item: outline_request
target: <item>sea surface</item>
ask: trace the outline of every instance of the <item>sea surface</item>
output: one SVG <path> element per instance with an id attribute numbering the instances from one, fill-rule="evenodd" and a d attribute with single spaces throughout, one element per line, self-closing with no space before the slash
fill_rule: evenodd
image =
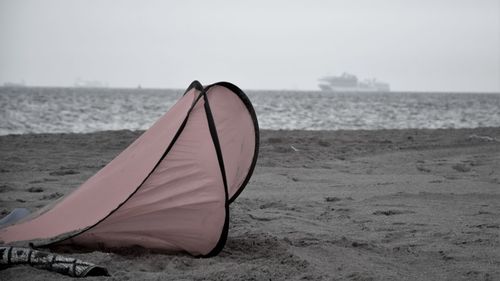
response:
<path id="1" fill-rule="evenodd" d="M 500 127 L 500 94 L 458 93 L 407 93 L 401 92 L 379 93 L 331 93 L 316 91 L 246 91 L 256 110 L 260 127 L 264 129 L 346 130 L 365 129 L 446 128 Z M 184 90 L 154 89 L 106 89 L 21 87 L 17 88 L 0 87 L 0 135 L 36 133 L 79 133 L 99 131 L 128 129 L 133 130 L 146 129 L 172 106 L 183 94 Z"/>

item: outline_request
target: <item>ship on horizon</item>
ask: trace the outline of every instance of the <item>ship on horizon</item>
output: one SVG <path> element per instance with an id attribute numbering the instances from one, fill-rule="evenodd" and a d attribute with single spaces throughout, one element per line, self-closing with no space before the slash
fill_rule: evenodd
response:
<path id="1" fill-rule="evenodd" d="M 390 92 L 390 87 L 389 83 L 384 82 L 376 80 L 375 78 L 371 79 L 367 79 L 360 81 L 355 75 L 344 72 L 341 76 L 327 76 L 320 79 L 319 87 L 322 91 L 335 92 Z"/>

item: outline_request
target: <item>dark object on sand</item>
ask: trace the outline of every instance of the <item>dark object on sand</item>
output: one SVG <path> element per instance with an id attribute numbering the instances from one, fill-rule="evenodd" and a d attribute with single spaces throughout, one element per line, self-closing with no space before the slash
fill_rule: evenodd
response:
<path id="1" fill-rule="evenodd" d="M 24 264 L 25 265 L 30 265 L 37 268 L 44 269 L 75 277 L 98 276 L 109 276 L 107 269 L 78 259 L 66 257 L 55 254 L 34 250 L 29 248 L 11 247 L 0 247 L 0 270 L 11 266 Z"/>

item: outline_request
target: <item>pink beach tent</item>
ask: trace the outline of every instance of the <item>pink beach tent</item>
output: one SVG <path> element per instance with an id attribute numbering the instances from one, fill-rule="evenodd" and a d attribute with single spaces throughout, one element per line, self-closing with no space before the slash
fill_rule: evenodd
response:
<path id="1" fill-rule="evenodd" d="M 204 87 L 195 80 L 175 105 L 150 128 L 107 165 L 74 191 L 55 203 L 12 225 L 0 229 L 0 244 L 42 246 L 53 246 L 70 244 L 93 248 L 108 249 L 138 246 L 162 252 L 172 252 L 185 251 L 196 256 L 213 256 L 221 251 L 228 235 L 229 215 L 229 205 L 240 193 L 249 180 L 257 160 L 259 140 L 259 131 L 255 112 L 247 96 L 236 86 L 227 82 L 220 82 Z"/>

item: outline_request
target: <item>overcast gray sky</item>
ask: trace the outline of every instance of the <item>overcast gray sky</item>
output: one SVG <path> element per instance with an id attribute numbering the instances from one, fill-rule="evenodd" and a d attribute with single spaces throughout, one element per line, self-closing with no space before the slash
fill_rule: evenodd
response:
<path id="1" fill-rule="evenodd" d="M 106 81 L 112 87 L 157 87 L 184 88 L 195 78 L 206 84 L 226 79 L 245 89 L 317 89 L 318 77 L 349 72 L 361 78 L 375 77 L 390 84 L 394 90 L 439 91 L 479 91 L 500 92 L 500 0 L 344 0 L 330 1 L 283 0 L 221 1 L 59 0 L 0 0 L 0 83 L 25 81 L 29 85 L 72 86 L 77 79 Z"/>

